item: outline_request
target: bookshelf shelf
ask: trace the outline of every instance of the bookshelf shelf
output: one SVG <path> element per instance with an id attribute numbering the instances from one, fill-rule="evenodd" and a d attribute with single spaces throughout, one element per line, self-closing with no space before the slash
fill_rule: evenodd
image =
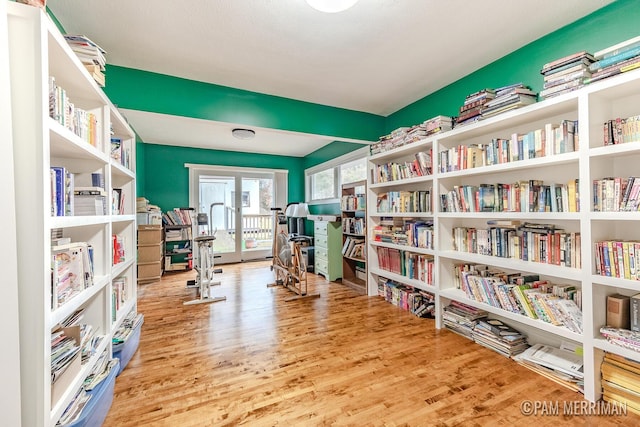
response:
<path id="1" fill-rule="evenodd" d="M 11 98 L 14 161 L 15 207 L 22 214 L 16 217 L 16 235 L 19 242 L 29 242 L 17 247 L 18 293 L 21 356 L 22 424 L 37 427 L 54 426 L 103 352 L 111 355 L 111 338 L 125 314 L 111 321 L 113 294 L 121 290 L 121 310 L 135 310 L 137 305 L 135 258 L 136 239 L 135 194 L 135 134 L 71 50 L 55 25 L 42 9 L 10 1 L 7 6 L 9 62 L 12 90 L 21 95 Z M 105 336 L 89 360 L 81 364 L 79 356 L 53 383 L 50 345 L 52 328 L 80 309 L 84 310 L 81 321 Z M 56 237 L 78 244 L 90 254 L 78 277 L 93 276 L 92 283 L 68 300 L 58 295 L 61 306 L 52 310 L 53 300 L 60 289 L 52 279 L 52 241 Z M 78 187 L 101 187 L 94 200 L 89 199 L 89 208 L 84 210 L 72 191 Z M 80 118 L 64 124 L 64 117 L 50 118 L 50 98 L 55 109 L 63 103 L 68 112 L 71 102 Z M 111 156 L 111 141 L 113 137 L 119 138 L 130 162 L 130 167 L 123 166 Z M 115 215 L 111 208 L 112 189 L 118 189 L 126 197 Z M 126 261 L 114 265 L 114 235 L 123 250 Z M 72 198 L 75 206 L 67 202 L 58 216 L 52 216 L 53 208 Z M 64 168 L 61 175 L 52 174 L 51 167 Z M 73 284 L 89 285 L 89 279 Z M 66 178 L 57 182 L 58 176 Z"/>
<path id="2" fill-rule="evenodd" d="M 585 385 L 584 396 L 593 402 L 601 397 L 600 370 L 603 350 L 640 361 L 640 354 L 609 343 L 598 332 L 606 321 L 606 301 L 608 296 L 618 293 L 630 296 L 640 292 L 640 281 L 596 275 L 596 241 L 640 241 L 640 228 L 634 225 L 640 218 L 639 212 L 593 212 L 594 181 L 609 177 L 637 177 L 637 165 L 640 160 L 640 140 L 604 146 L 603 124 L 615 119 L 640 115 L 640 70 L 635 70 L 589 85 L 581 89 L 429 137 L 423 140 L 369 156 L 369 177 L 367 189 L 367 205 L 377 207 L 378 196 L 395 191 L 431 190 L 434 213 L 382 213 L 373 208 L 367 214 L 368 229 L 372 230 L 394 221 L 433 220 L 434 250 L 427 250 L 374 241 L 371 231 L 368 236 L 368 295 L 378 295 L 378 278 L 391 279 L 401 284 L 419 287 L 410 279 L 382 270 L 376 255 L 378 249 L 393 249 L 434 256 L 434 286 L 420 287 L 436 297 L 436 328 L 444 328 L 444 307 L 454 300 L 488 311 L 492 316 L 507 322 L 516 322 L 532 343 L 559 343 L 564 340 L 573 341 L 583 348 Z M 581 292 L 584 333 L 578 334 L 565 327 L 558 326 L 469 299 L 464 292 L 455 286 L 454 266 L 460 264 L 478 264 L 509 273 L 536 275 L 555 284 L 576 286 Z M 552 224 L 568 233 L 580 233 L 581 264 L 577 268 L 476 254 L 454 250 L 454 229 L 488 229 L 490 220 L 518 221 L 539 224 Z M 446 195 L 456 187 L 507 184 L 541 179 L 545 185 L 576 182 L 577 212 L 443 212 L 439 196 Z M 453 171 L 441 167 L 440 160 L 452 157 L 440 153 L 484 146 L 498 138 L 509 139 L 515 134 L 527 134 L 551 124 L 559 124 L 564 120 L 577 121 L 578 147 L 573 151 L 516 161 Z M 402 163 L 426 149 L 432 149 L 432 176 L 378 183 L 371 182 L 380 165 Z"/>
<path id="3" fill-rule="evenodd" d="M 402 245 L 383 242 L 373 241 L 369 244 L 374 247 L 383 247 L 407 251 L 420 254 L 429 255 L 435 255 L 435 251 L 432 249 L 423 248 L 405 245 Z"/>
<path id="4" fill-rule="evenodd" d="M 443 258 L 465 263 L 486 264 L 505 269 L 522 271 L 571 280 L 581 275 L 582 270 L 580 269 L 549 264 L 497 257 L 449 250 L 451 251 L 437 251 L 438 255 Z"/>
<path id="5" fill-rule="evenodd" d="M 621 278 L 604 276 L 596 275 L 591 275 L 591 282 L 595 285 L 601 285 L 614 288 L 618 288 L 625 289 L 633 291 L 640 292 L 640 281 Z"/>
<path id="6" fill-rule="evenodd" d="M 371 271 L 373 274 L 403 283 L 407 284 L 416 288 L 433 293 L 438 292 L 435 286 L 427 284 L 427 283 L 398 274 L 383 269 L 377 268 L 372 268 Z"/>
<path id="7" fill-rule="evenodd" d="M 593 343 L 595 348 L 611 353 L 617 354 L 622 356 L 633 361 L 640 362 L 640 353 L 617 345 L 610 343 L 604 338 L 594 338 Z"/>

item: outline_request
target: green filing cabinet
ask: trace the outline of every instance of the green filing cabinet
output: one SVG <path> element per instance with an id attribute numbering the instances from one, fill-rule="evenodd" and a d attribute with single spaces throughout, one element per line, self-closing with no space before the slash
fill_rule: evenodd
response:
<path id="1" fill-rule="evenodd" d="M 342 277 L 342 229 L 340 221 L 314 221 L 314 227 L 315 273 L 322 275 L 329 281 L 334 281 Z"/>

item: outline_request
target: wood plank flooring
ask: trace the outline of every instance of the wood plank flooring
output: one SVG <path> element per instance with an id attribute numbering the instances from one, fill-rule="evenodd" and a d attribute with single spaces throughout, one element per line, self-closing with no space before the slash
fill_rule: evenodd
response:
<path id="1" fill-rule="evenodd" d="M 523 416 L 520 409 L 522 400 L 560 402 L 560 414 L 564 403 L 582 400 L 582 396 L 560 386 L 495 353 L 446 330 L 436 330 L 433 320 L 418 318 L 380 299 L 361 296 L 351 289 L 310 273 L 309 291 L 321 293 L 321 298 L 284 302 L 291 292 L 281 287 L 269 288 L 265 285 L 274 280 L 267 261 L 223 266 L 222 285 L 215 288 L 215 296 L 227 296 L 227 301 L 210 304 L 183 306 L 183 302 L 195 298 L 195 290 L 185 288 L 186 280 L 196 277 L 194 272 L 166 275 L 160 282 L 139 286 L 139 311 L 145 314 L 139 349 L 116 381 L 114 401 L 104 426 L 403 426 L 481 426 L 572 425 L 589 426 L 640 425 L 640 417 L 632 414 L 617 417 Z"/>

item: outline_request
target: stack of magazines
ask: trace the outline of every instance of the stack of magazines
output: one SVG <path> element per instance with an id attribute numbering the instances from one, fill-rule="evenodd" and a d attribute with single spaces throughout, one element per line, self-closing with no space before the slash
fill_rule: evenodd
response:
<path id="1" fill-rule="evenodd" d="M 576 347 L 568 343 L 562 343 L 562 345 L 558 348 L 542 344 L 535 344 L 520 354 L 512 358 L 523 366 L 575 391 L 581 391 L 583 388 L 583 359 Z"/>

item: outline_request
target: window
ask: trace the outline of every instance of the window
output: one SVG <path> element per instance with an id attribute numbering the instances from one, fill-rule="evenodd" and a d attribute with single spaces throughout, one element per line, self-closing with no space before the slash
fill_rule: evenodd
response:
<path id="1" fill-rule="evenodd" d="M 336 197 L 335 172 L 333 168 L 312 174 L 310 178 L 311 196 L 311 200 L 316 200 L 331 199 Z"/>
<path id="2" fill-rule="evenodd" d="M 366 158 L 362 158 L 340 165 L 340 180 L 341 184 L 345 184 L 359 181 L 366 180 L 367 177 L 366 172 Z"/>
<path id="3" fill-rule="evenodd" d="M 334 159 L 305 170 L 306 188 L 306 202 L 313 204 L 339 203 L 339 199 L 340 189 L 342 184 L 365 180 L 367 176 L 367 163 L 368 147 L 364 147 Z"/>

